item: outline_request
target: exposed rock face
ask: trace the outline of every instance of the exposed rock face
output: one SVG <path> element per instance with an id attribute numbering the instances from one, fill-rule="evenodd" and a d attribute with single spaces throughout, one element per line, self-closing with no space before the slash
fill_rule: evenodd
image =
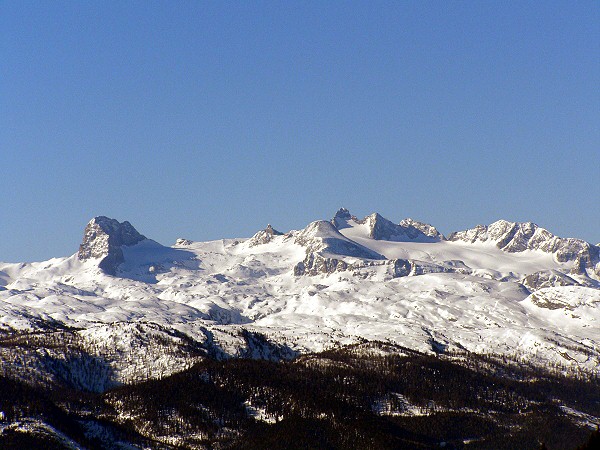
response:
<path id="1" fill-rule="evenodd" d="M 349 227 L 348 222 L 350 220 L 357 220 L 356 217 L 351 215 L 348 209 L 341 207 L 336 213 L 331 221 L 331 222 L 337 230 Z"/>
<path id="2" fill-rule="evenodd" d="M 370 266 L 385 265 L 389 266 L 388 271 L 393 278 L 438 273 L 454 273 L 469 274 L 473 271 L 461 261 L 455 260 L 451 260 L 440 263 L 432 263 L 424 261 L 400 259 L 385 261 L 357 261 L 350 263 L 340 259 L 331 257 L 324 257 L 317 253 L 309 253 L 303 261 L 297 264 L 294 268 L 294 275 L 299 276 L 306 275 L 313 276 L 321 274 L 331 274 L 337 272 L 358 270 L 362 268 Z"/>
<path id="3" fill-rule="evenodd" d="M 193 242 L 193 241 L 186 239 L 182 238 L 178 238 L 175 243 L 175 245 L 180 246 L 188 246 L 192 244 Z"/>
<path id="4" fill-rule="evenodd" d="M 367 224 L 370 231 L 369 236 L 376 240 L 380 240 L 399 241 L 405 238 L 405 231 L 403 228 L 384 218 L 379 213 L 373 213 L 363 219 L 363 222 Z"/>
<path id="5" fill-rule="evenodd" d="M 249 246 L 252 247 L 259 245 L 265 244 L 271 242 L 275 236 L 283 235 L 284 234 L 276 230 L 269 224 L 268 224 L 266 228 L 257 232 L 253 237 L 249 239 Z"/>
<path id="6" fill-rule="evenodd" d="M 445 240 L 445 237 L 433 226 L 429 224 L 417 221 L 410 218 L 406 218 L 401 221 L 399 225 L 407 230 L 406 234 L 413 239 L 417 239 L 421 233 L 437 240 Z"/>
<path id="7" fill-rule="evenodd" d="M 451 241 L 480 242 L 493 242 L 499 248 L 507 252 L 514 253 L 529 250 L 540 250 L 548 253 L 552 253 L 558 262 L 575 261 L 574 273 L 584 273 L 586 268 L 590 268 L 600 274 L 600 267 L 597 267 L 600 259 L 600 249 L 580 239 L 562 238 L 555 236 L 545 229 L 531 222 L 521 223 L 511 222 L 500 220 L 488 226 L 479 225 L 472 229 L 453 233 L 447 239 Z"/>
<path id="8" fill-rule="evenodd" d="M 298 276 L 305 275 L 313 276 L 321 274 L 330 274 L 344 271 L 357 271 L 363 268 L 388 265 L 391 261 L 383 260 L 355 260 L 351 262 L 346 261 L 333 257 L 325 257 L 318 253 L 309 253 L 303 261 L 295 265 L 294 270 L 294 275 Z M 354 275 L 358 274 L 355 272 Z"/>
<path id="9" fill-rule="evenodd" d="M 398 259 L 390 261 L 392 268 L 392 276 L 395 278 L 407 276 L 415 276 L 436 273 L 454 273 L 469 274 L 473 271 L 461 261 L 455 260 L 443 261 L 445 262 L 439 264 L 415 260 Z"/>
<path id="10" fill-rule="evenodd" d="M 394 278 L 409 276 L 413 268 L 413 264 L 409 260 L 403 259 L 399 259 L 391 261 L 392 269 L 392 274 Z"/>
<path id="11" fill-rule="evenodd" d="M 555 270 L 547 270 L 543 271 L 539 271 L 529 275 L 522 280 L 522 284 L 532 291 L 534 291 L 542 288 L 558 286 L 565 286 L 580 285 L 577 281 L 563 273 Z"/>
<path id="12" fill-rule="evenodd" d="M 305 275 L 331 274 L 332 273 L 352 269 L 352 266 L 342 260 L 334 258 L 326 258 L 316 253 L 310 253 L 306 256 L 305 260 L 297 264 L 294 268 L 294 275 L 298 276 Z"/>
<path id="13" fill-rule="evenodd" d="M 557 253 L 557 261 L 568 261 L 574 259 L 575 262 L 571 270 L 571 274 L 576 274 L 587 275 L 586 268 L 592 268 L 597 275 L 600 276 L 600 247 L 592 246 L 587 247 L 583 246 L 580 247 L 576 244 L 574 245 L 567 245 L 559 250 Z M 579 251 L 577 251 L 578 247 L 579 247 Z"/>
<path id="14" fill-rule="evenodd" d="M 116 220 L 103 216 L 99 216 L 92 219 L 87 225 L 84 231 L 84 236 L 78 252 L 78 258 L 83 261 L 93 258 L 102 258 L 98 266 L 105 272 L 112 275 L 116 273 L 117 266 L 124 261 L 123 253 L 121 247 L 134 245 L 147 238 L 142 235 L 127 221 L 121 223 Z"/>

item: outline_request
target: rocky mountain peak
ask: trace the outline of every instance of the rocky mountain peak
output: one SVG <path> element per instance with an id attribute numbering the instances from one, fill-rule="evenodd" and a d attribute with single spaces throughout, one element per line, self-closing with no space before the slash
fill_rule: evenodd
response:
<path id="1" fill-rule="evenodd" d="M 271 242 L 274 237 L 277 236 L 283 235 L 283 233 L 273 228 L 271 224 L 268 224 L 265 229 L 259 231 L 253 236 L 249 240 L 249 246 L 252 247 L 259 245 L 264 244 Z"/>
<path id="2" fill-rule="evenodd" d="M 341 207 L 336 213 L 334 217 L 335 220 L 335 218 L 346 219 L 350 219 L 353 217 L 352 216 L 347 208 Z"/>
<path id="3" fill-rule="evenodd" d="M 84 231 L 83 240 L 79 248 L 78 254 L 78 258 L 83 261 L 90 259 L 102 258 L 98 266 L 107 273 L 114 275 L 116 271 L 116 267 L 124 261 L 123 254 L 121 247 L 134 245 L 147 238 L 141 234 L 127 221 L 122 222 L 103 216 L 99 216 L 92 219 L 87 225 Z"/>
<path id="4" fill-rule="evenodd" d="M 370 231 L 369 236 L 376 240 L 393 240 L 403 233 L 396 224 L 384 218 L 378 213 L 374 213 L 364 218 L 363 220 L 368 226 Z"/>
<path id="5" fill-rule="evenodd" d="M 400 221 L 399 225 L 407 230 L 407 234 L 415 240 L 421 233 L 437 240 L 445 240 L 445 237 L 433 226 L 429 224 L 423 222 L 417 221 L 411 218 L 407 218 Z"/>
<path id="6" fill-rule="evenodd" d="M 586 269 L 592 269 L 596 274 L 600 273 L 600 249 L 580 239 L 566 238 L 557 237 L 547 230 L 531 222 L 512 222 L 504 220 L 499 220 L 487 226 L 479 225 L 471 229 L 452 233 L 447 239 L 451 241 L 463 241 L 472 243 L 479 242 L 491 242 L 504 251 L 511 253 L 516 253 L 528 250 L 538 250 L 548 253 L 552 253 L 557 261 L 562 262 L 574 261 L 573 273 L 585 274 Z"/>
<path id="7" fill-rule="evenodd" d="M 410 219 L 404 219 L 400 224 L 396 224 L 376 213 L 374 213 L 364 218 L 360 223 L 366 223 L 370 230 L 370 237 L 376 240 L 383 240 L 403 242 L 406 241 L 431 242 L 444 239 L 443 237 L 433 226 Z"/>
<path id="8" fill-rule="evenodd" d="M 350 213 L 348 209 L 341 207 L 335 214 L 331 222 L 338 230 L 341 229 L 349 227 L 348 223 L 350 220 L 357 219 Z"/>

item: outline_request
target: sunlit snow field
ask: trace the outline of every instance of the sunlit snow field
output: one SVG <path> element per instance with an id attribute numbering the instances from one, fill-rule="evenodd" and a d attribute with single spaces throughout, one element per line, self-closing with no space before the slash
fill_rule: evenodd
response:
<path id="1" fill-rule="evenodd" d="M 38 320 L 49 320 L 88 329 L 86 336 L 107 332 L 102 325 L 117 322 L 153 322 L 177 329 L 196 339 L 205 339 L 207 328 L 213 331 L 225 350 L 233 352 L 238 343 L 220 332 L 241 327 L 260 332 L 299 351 L 314 351 L 363 339 L 388 341 L 424 351 L 452 349 L 520 355 L 543 363 L 549 361 L 595 368 L 598 364 L 600 333 L 600 290 L 581 286 L 562 286 L 545 288 L 530 294 L 518 281 L 532 272 L 548 269 L 568 270 L 571 263 L 557 263 L 551 254 L 540 251 L 505 253 L 491 243 L 437 242 L 392 242 L 371 239 L 366 224 L 351 223 L 341 231 L 344 236 L 390 260 L 398 258 L 428 262 L 461 261 L 472 270 L 470 274 L 452 273 L 434 273 L 393 278 L 389 260 L 374 260 L 355 269 L 311 276 L 294 276 L 293 267 L 306 257 L 306 248 L 294 241 L 295 232 L 277 236 L 265 244 L 251 245 L 249 240 L 234 239 L 192 243 L 165 247 L 150 240 L 123 249 L 125 260 L 116 276 L 105 275 L 99 268 L 97 260 L 80 261 L 76 255 L 32 264 L 0 264 L 0 324 L 17 329 L 35 329 Z M 345 257 L 350 262 L 360 259 Z"/>

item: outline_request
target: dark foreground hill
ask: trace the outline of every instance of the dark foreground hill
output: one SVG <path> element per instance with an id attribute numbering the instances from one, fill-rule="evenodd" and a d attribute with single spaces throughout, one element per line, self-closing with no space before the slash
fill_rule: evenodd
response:
<path id="1" fill-rule="evenodd" d="M 2 377 L 0 381 L 0 448 L 175 449 L 417 449 L 421 448 L 480 449 L 539 449 L 543 443 L 548 449 L 574 449 L 598 438 L 591 437 L 595 418 L 600 416 L 600 381 L 597 377 L 546 371 L 507 359 L 460 354 L 435 356 L 385 344 L 367 343 L 277 362 L 242 358 L 221 360 L 205 357 L 188 370 L 160 379 L 148 380 L 95 393 L 76 388 L 68 379 L 41 387 L 39 383 Z"/>

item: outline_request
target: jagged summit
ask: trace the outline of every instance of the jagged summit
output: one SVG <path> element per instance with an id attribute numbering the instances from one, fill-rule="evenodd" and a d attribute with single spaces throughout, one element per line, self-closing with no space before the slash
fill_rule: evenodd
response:
<path id="1" fill-rule="evenodd" d="M 336 212 L 334 216 L 331 220 L 331 222 L 338 230 L 344 228 L 348 227 L 348 221 L 349 221 L 356 217 L 351 215 L 348 209 L 342 207 Z"/>
<path id="2" fill-rule="evenodd" d="M 382 240 L 397 241 L 406 236 L 405 235 L 404 230 L 399 226 L 381 216 L 379 213 L 374 213 L 362 219 L 364 223 L 366 223 L 370 231 L 369 237 L 376 240 Z"/>
<path id="3" fill-rule="evenodd" d="M 342 208 L 339 209 L 334 216 L 334 219 L 338 218 L 343 219 L 350 219 L 353 217 L 352 216 L 347 208 L 342 207 Z"/>
<path id="4" fill-rule="evenodd" d="M 331 222 L 338 230 L 340 230 L 358 225 L 365 225 L 368 229 L 368 237 L 377 240 L 383 240 L 399 242 L 411 241 L 424 242 L 432 242 L 446 239 L 439 233 L 436 228 L 428 224 L 416 221 L 410 218 L 402 220 L 400 224 L 396 224 L 385 218 L 378 213 L 373 213 L 360 220 L 345 208 L 340 208 L 335 215 Z"/>
<path id="5" fill-rule="evenodd" d="M 83 240 L 79 248 L 78 255 L 78 259 L 83 261 L 94 258 L 102 258 L 98 266 L 107 273 L 113 275 L 115 274 L 117 266 L 124 261 L 122 246 L 132 246 L 146 239 L 146 237 L 141 234 L 127 221 L 122 222 L 103 216 L 99 216 L 92 219 L 87 225 L 84 232 Z"/>
<path id="6" fill-rule="evenodd" d="M 407 229 L 407 234 L 414 239 L 418 237 L 420 232 L 421 233 L 437 240 L 445 240 L 445 237 L 433 226 L 429 224 L 423 222 L 417 221 L 411 218 L 407 218 L 400 221 L 399 225 Z"/>
<path id="7" fill-rule="evenodd" d="M 600 262 L 600 248 L 582 240 L 571 238 L 561 238 L 554 235 L 547 230 L 531 222 L 512 222 L 504 220 L 499 220 L 487 226 L 479 225 L 471 229 L 452 233 L 447 238 L 451 241 L 461 241 L 470 243 L 481 242 L 491 242 L 504 251 L 511 253 L 517 253 L 529 250 L 540 250 L 547 253 L 552 253 L 557 261 L 562 262 L 574 261 L 573 272 L 585 274 L 585 269 L 590 268 L 600 275 L 600 267 L 597 267 Z"/>
<path id="8" fill-rule="evenodd" d="M 257 232 L 256 234 L 249 239 L 248 244 L 251 247 L 271 242 L 275 236 L 283 235 L 283 233 L 273 228 L 271 224 L 268 224 L 266 228 Z"/>

